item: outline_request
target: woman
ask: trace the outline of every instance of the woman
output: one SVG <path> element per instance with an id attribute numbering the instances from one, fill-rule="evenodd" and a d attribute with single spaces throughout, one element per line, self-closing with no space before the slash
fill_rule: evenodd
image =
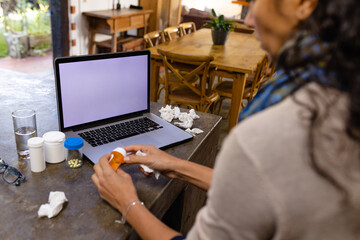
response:
<path id="1" fill-rule="evenodd" d="M 277 63 L 277 73 L 243 112 L 240 118 L 244 119 L 228 136 L 217 158 L 213 174 L 211 169 L 172 157 L 154 147 L 137 145 L 125 147 L 128 152 L 143 151 L 147 156 L 127 156 L 127 163 L 142 163 L 172 178 L 179 178 L 209 190 L 206 206 L 199 211 L 195 224 L 188 234 L 186 239 L 360 239 L 360 90 L 359 55 L 360 43 L 358 35 L 360 24 L 360 4 L 358 0 L 256 0 L 253 4 L 246 23 L 254 23 L 257 35 L 263 47 Z M 95 172 L 92 178 L 102 197 L 122 213 L 143 239 L 168 239 L 180 235 L 156 219 L 146 208 L 137 202 L 138 198 L 130 176 L 121 170 L 113 172 L 107 162 L 109 156 L 105 155 L 94 168 Z"/>

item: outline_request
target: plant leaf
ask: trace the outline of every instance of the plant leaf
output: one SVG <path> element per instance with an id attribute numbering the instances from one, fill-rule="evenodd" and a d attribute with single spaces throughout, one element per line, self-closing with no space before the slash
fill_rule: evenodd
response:
<path id="1" fill-rule="evenodd" d="M 212 15 L 215 17 L 217 17 L 216 13 L 214 9 L 212 9 Z"/>
<path id="2" fill-rule="evenodd" d="M 219 18 L 219 22 L 224 22 L 224 15 L 220 15 Z"/>

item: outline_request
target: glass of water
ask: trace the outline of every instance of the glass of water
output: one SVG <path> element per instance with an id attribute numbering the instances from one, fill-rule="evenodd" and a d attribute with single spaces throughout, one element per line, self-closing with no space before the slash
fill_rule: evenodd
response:
<path id="1" fill-rule="evenodd" d="M 17 148 L 17 152 L 20 159 L 29 159 L 29 149 L 27 143 L 28 139 L 32 138 L 37 136 L 36 117 L 35 111 L 30 109 L 20 109 L 13 112 L 12 115 L 13 122 L 15 135 L 16 144 Z"/>

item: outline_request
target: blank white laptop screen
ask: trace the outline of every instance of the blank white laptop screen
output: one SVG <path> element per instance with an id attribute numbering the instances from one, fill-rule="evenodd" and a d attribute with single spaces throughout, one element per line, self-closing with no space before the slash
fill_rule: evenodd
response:
<path id="1" fill-rule="evenodd" d="M 65 128 L 135 112 L 146 110 L 148 101 L 148 67 L 146 54 L 138 56 L 131 56 L 119 58 L 114 58 L 62 63 L 59 64 L 59 73 L 61 81 L 61 96 L 63 115 L 63 120 Z"/>

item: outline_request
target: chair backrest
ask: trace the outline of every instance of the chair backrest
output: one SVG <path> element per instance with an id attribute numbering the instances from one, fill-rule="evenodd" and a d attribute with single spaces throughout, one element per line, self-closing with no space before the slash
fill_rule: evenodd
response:
<path id="1" fill-rule="evenodd" d="M 162 58 L 165 69 L 165 99 L 169 98 L 168 97 L 169 83 L 169 71 L 171 71 L 181 85 L 185 85 L 189 90 L 201 97 L 201 105 L 211 102 L 206 95 L 206 85 L 209 72 L 210 62 L 214 60 L 213 56 L 204 55 L 200 56 L 175 53 L 158 49 L 158 51 Z M 200 86 L 196 87 L 191 80 L 196 76 L 200 76 Z M 203 111 L 202 106 L 200 106 L 200 111 Z"/>
<path id="2" fill-rule="evenodd" d="M 149 47 L 153 47 L 161 43 L 163 43 L 165 42 L 165 38 L 163 32 L 159 30 L 151 32 L 150 32 L 144 35 L 144 37 L 143 37 L 145 41 L 147 49 Z"/>
<path id="3" fill-rule="evenodd" d="M 251 86 L 250 93 L 249 101 L 253 100 L 252 99 L 255 95 L 260 86 L 264 83 L 267 78 L 268 67 L 269 63 L 268 57 L 269 56 L 265 55 L 264 56 L 258 64 L 256 69 L 255 72 L 253 81 Z"/>
<path id="4" fill-rule="evenodd" d="M 171 41 L 178 38 L 182 37 L 183 35 L 180 30 L 179 27 L 169 27 L 164 29 L 165 40 L 167 41 Z"/>
<path id="5" fill-rule="evenodd" d="M 191 33 L 196 32 L 196 26 L 194 22 L 184 22 L 186 23 L 181 23 L 179 26 L 180 31 L 181 31 L 183 36 Z"/>

